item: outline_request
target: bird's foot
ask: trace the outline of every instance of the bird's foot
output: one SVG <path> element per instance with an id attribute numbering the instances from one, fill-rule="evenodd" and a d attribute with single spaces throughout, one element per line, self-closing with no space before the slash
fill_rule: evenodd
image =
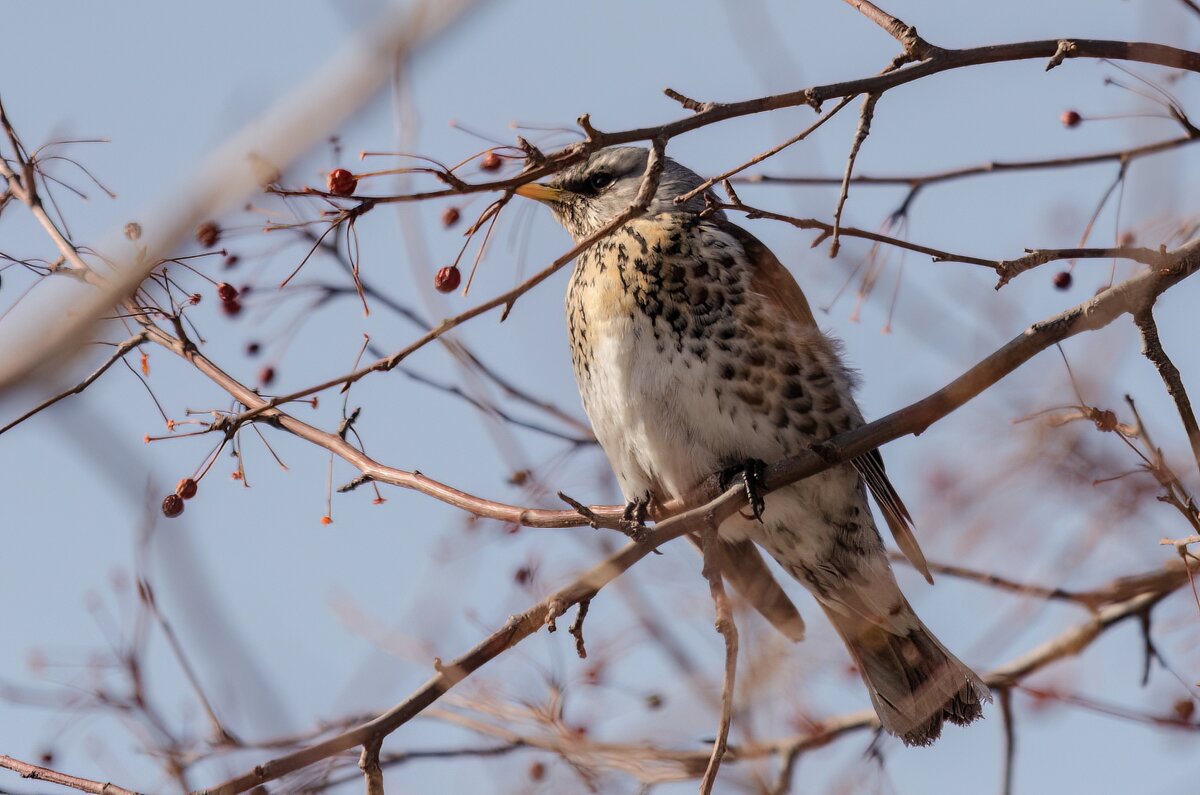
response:
<path id="1" fill-rule="evenodd" d="M 744 518 L 757 520 L 762 523 L 762 516 L 765 509 L 765 503 L 763 495 L 763 483 L 767 465 L 760 459 L 748 459 L 744 462 L 722 471 L 720 477 L 720 482 L 723 489 L 728 489 L 738 478 L 742 480 L 751 515 L 741 514 Z"/>
<path id="2" fill-rule="evenodd" d="M 622 519 L 619 524 L 620 530 L 633 540 L 639 542 L 645 539 L 649 531 L 645 524 L 651 499 L 648 493 L 642 497 L 637 498 L 627 503 L 624 510 Z"/>

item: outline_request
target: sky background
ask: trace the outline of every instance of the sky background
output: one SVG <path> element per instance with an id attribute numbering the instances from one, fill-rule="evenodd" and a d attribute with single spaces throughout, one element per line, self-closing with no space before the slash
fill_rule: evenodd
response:
<path id="1" fill-rule="evenodd" d="M 222 456 L 180 519 L 162 520 L 156 503 L 211 450 L 209 438 L 142 444 L 163 425 L 143 386 L 119 364 L 87 392 L 0 437 L 0 530 L 4 535 L 0 682 L 10 694 L 59 697 L 99 682 L 95 662 L 134 614 L 126 585 L 140 532 L 153 525 L 147 571 L 221 718 L 241 737 L 259 739 L 313 727 L 319 719 L 386 709 L 430 676 L 432 657 L 453 658 L 616 544 L 587 530 L 507 532 L 422 496 L 391 489 L 378 507 L 367 489 L 333 498 L 333 525 L 324 526 L 329 456 L 278 432 L 263 431 L 289 468 L 283 473 L 253 433 L 244 439 L 250 489 L 229 478 L 235 462 Z M 324 144 L 287 172 L 287 183 L 318 185 L 333 165 L 362 170 L 357 151 L 406 149 L 453 163 L 488 146 L 449 122 L 510 142 L 510 122 L 568 126 L 584 111 L 600 129 L 617 130 L 679 118 L 665 85 L 700 100 L 733 100 L 873 74 L 896 53 L 895 42 L 843 2 L 490 2 L 414 61 L 405 79 L 338 131 L 343 154 Z M 5 9 L 7 63 L 0 95 L 26 143 L 104 136 L 111 141 L 67 150 L 119 196 L 111 200 L 89 184 L 87 202 L 57 192 L 76 242 L 97 244 L 181 187 L 205 154 L 321 65 L 385 4 L 265 1 L 254 3 L 24 3 Z M 1158 538 L 1186 534 L 1167 509 L 1152 505 L 1106 523 L 1084 492 L 1046 493 L 1028 480 L 989 490 L 982 474 L 1040 431 L 1012 421 L 1038 409 L 1075 402 L 1059 356 L 1051 351 L 919 438 L 902 438 L 884 451 L 929 557 L 1073 588 L 1163 564 Z M 1069 292 L 1053 290 L 1050 265 L 995 293 L 989 270 L 894 255 L 860 312 L 842 286 L 869 248 L 849 240 L 835 262 L 796 229 L 756 220 L 744 223 L 789 265 L 865 380 L 859 403 L 872 419 L 929 394 L 1032 322 L 1085 299 L 1108 278 L 1108 262 L 1081 261 Z M 886 93 L 856 167 L 861 174 L 919 173 L 998 159 L 1053 157 L 1131 146 L 1178 135 L 1174 123 L 1156 118 L 1097 121 L 1066 131 L 1058 114 L 1073 107 L 1090 116 L 1156 111 L 1146 100 L 1104 82 L 1133 79 L 1097 61 L 1070 61 L 1048 74 L 1035 61 L 960 70 Z M 348 397 L 372 456 L 496 500 L 554 506 L 553 488 L 592 503 L 618 499 L 601 454 L 489 421 L 462 401 L 397 373 L 363 380 Z M 716 719 L 629 621 L 630 592 L 613 588 L 595 601 L 588 623 L 589 663 L 577 661 L 566 633 L 539 634 L 462 688 L 464 695 L 543 700 L 547 678 L 568 684 L 569 719 L 596 737 L 701 749 Z M 248 211 L 227 218 L 224 245 L 244 260 L 225 275 L 217 257 L 197 267 L 254 290 L 236 321 L 221 317 L 210 284 L 195 314 L 215 360 L 249 384 L 270 363 L 283 393 L 347 372 L 366 332 L 385 351 L 403 347 L 420 331 L 379 308 L 364 319 L 353 295 L 314 308 L 309 290 L 269 291 L 304 255 L 294 236 L 260 234 L 262 216 Z M 428 318 L 448 317 L 506 289 L 568 248 L 568 237 L 541 209 L 510 205 L 467 298 L 434 292 L 432 274 L 456 255 L 462 226 L 445 231 L 438 218 L 448 203 L 375 210 L 359 223 L 364 278 Z M 979 256 L 1012 259 L 1026 247 L 1073 246 L 1116 169 L 1110 164 L 1072 171 L 990 176 L 927 189 L 914 205 L 906 234 L 915 242 Z M 1039 710 L 1018 693 L 1017 792 L 1184 792 L 1196 777 L 1195 736 L 1069 709 Z M 1200 19 L 1169 0 L 977 3 L 910 1 L 887 6 L 934 44 L 952 48 L 1060 36 L 1148 40 L 1195 48 Z M 799 764 L 797 792 L 953 793 L 997 789 L 1002 727 L 994 706 L 983 724 L 948 734 L 930 751 L 885 744 L 885 770 L 863 757 L 869 737 L 848 738 Z M 0 701 L 0 752 L 29 760 L 52 748 L 59 769 L 156 793 L 171 789 L 119 719 Z M 460 335 L 489 364 L 580 417 L 562 320 L 566 270 L 525 296 L 503 326 L 494 313 L 471 322 Z M 1037 608 L 1012 631 L 1010 601 L 943 577 L 932 590 L 904 570 L 899 579 L 927 623 L 967 661 L 986 671 L 1085 617 L 1066 607 Z M 1126 321 L 1063 346 L 1090 403 L 1115 409 L 1131 393 L 1189 484 L 1197 486 L 1177 417 Z M 813 713 L 833 716 L 868 703 L 811 599 L 789 583 L 810 623 L 810 643 L 787 648 L 755 619 L 744 621 L 744 653 L 795 655 L 786 674 Z M 695 553 L 678 543 L 630 574 L 709 675 L 720 671 L 721 649 Z M 1140 690 L 1141 640 L 1132 624 L 1105 635 L 1080 662 L 1061 663 L 1042 680 L 1160 713 L 1188 692 L 1162 670 Z M 575 791 L 580 780 L 549 756 L 518 754 L 501 759 L 407 764 L 387 773 L 395 792 L 536 791 L 524 773 L 532 757 L 552 765 L 543 791 Z M 1188 151 L 1137 162 L 1122 195 L 1120 225 L 1154 246 L 1171 219 L 1192 214 L 1197 155 Z M 669 154 L 703 174 L 725 169 L 795 133 L 813 113 L 795 109 L 709 127 L 670 142 Z M 228 398 L 185 364 L 150 348 L 150 386 L 170 416 L 228 406 Z M 761 170 L 840 176 L 857 115 L 850 110 Z M 1194 314 L 1200 284 L 1189 280 L 1160 301 L 1160 334 L 1194 395 L 1199 386 Z M 204 730 L 190 690 L 158 635 L 150 643 L 147 681 L 172 726 Z M 744 201 L 797 215 L 831 219 L 837 189 L 745 186 Z M 1189 683 L 1197 680 L 1195 614 L 1178 594 L 1160 640 Z M 436 720 L 416 720 L 390 737 L 385 750 L 432 748 L 481 742 Z M 874 230 L 903 197 L 903 189 L 852 189 L 845 223 Z M 0 220 L 0 251 L 51 258 L 51 246 L 15 205 Z M 786 732 L 792 694 L 758 694 L 753 728 L 760 738 Z M 465 378 L 439 345 L 411 358 L 411 371 L 449 384 Z M 211 785 L 273 754 L 230 755 L 195 770 L 192 786 Z M 20 414 L 54 386 L 0 396 L 0 423 Z M 341 401 L 331 393 L 299 417 L 334 430 Z M 335 265 L 315 259 L 296 284 L 345 283 Z M 29 283 L 17 268 L 0 273 L 0 306 L 8 307 Z M 979 489 L 956 509 L 934 493 L 946 480 Z M 531 468 L 551 496 L 509 484 L 513 471 Z M 1117 224 L 1110 204 L 1091 242 L 1111 244 Z M 0 792 L 36 792 L 14 775 L 0 775 Z M 1169 85 L 1190 110 L 1195 78 Z M 596 660 L 606 664 L 601 685 L 580 684 Z M 87 180 L 61 161 L 52 172 L 82 187 Z M 883 333 L 898 274 L 903 275 L 889 334 Z M 363 184 L 382 194 L 401 185 L 384 177 Z M 630 779 L 613 776 L 604 791 L 634 791 Z M 664 710 L 645 709 L 650 693 L 665 695 Z M 523 566 L 538 570 L 531 584 L 513 580 Z M 468 219 L 486 203 L 478 197 L 462 208 Z M 336 462 L 334 485 L 355 474 Z M 60 380 L 86 372 L 92 356 Z M 692 782 L 656 791 L 691 792 Z"/>

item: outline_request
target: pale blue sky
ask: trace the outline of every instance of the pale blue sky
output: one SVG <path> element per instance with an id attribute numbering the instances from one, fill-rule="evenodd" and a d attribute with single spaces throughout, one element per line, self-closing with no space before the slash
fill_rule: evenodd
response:
<path id="1" fill-rule="evenodd" d="M 328 457 L 295 440 L 265 431 L 291 469 L 281 473 L 252 433 L 246 442 L 251 490 L 228 479 L 234 464 L 223 457 L 179 521 L 156 520 L 152 578 L 221 715 L 240 736 L 257 739 L 310 727 L 319 719 L 389 707 L 429 676 L 432 656 L 452 657 L 602 553 L 593 532 L 468 528 L 462 514 L 422 496 L 391 490 L 377 507 L 366 490 L 334 498 L 334 525 L 323 528 Z M 317 184 L 331 165 L 360 168 L 352 153 L 403 146 L 453 163 L 484 145 L 447 125 L 452 120 L 508 141 L 511 120 L 568 125 L 583 111 L 603 130 L 678 118 L 664 85 L 701 100 L 737 99 L 875 73 L 895 52 L 894 42 L 842 2 L 492 3 L 411 66 L 412 110 L 398 137 L 392 96 L 383 96 L 340 132 L 346 155 L 336 163 L 326 146 L 290 171 L 289 182 Z M 317 67 L 383 3 L 265 2 L 250 3 L 25 3 L 6 9 L 3 101 L 28 144 L 63 136 L 112 138 L 69 151 L 120 196 L 80 202 L 59 192 L 76 241 L 94 243 L 165 196 L 211 148 Z M 140 384 L 119 366 L 84 394 L 0 438 L 5 554 L 0 682 L 38 688 L 88 681 L 77 665 L 105 645 L 87 594 L 112 607 L 111 572 L 130 569 L 148 488 L 152 506 L 209 451 L 208 439 L 141 444 L 163 426 Z M 1047 353 L 996 391 L 922 435 L 885 449 L 893 479 L 916 513 L 929 557 L 1082 588 L 1165 561 L 1157 539 L 1186 532 L 1155 506 L 1093 541 L 1088 504 L 1035 490 L 991 497 L 1020 503 L 1021 526 L 963 543 L 985 510 L 923 511 L 932 473 L 946 470 L 965 479 L 1025 438 L 1010 422 L 1034 409 L 1073 402 L 1057 354 Z M 1074 60 L 1047 74 L 1040 63 L 997 65 L 940 76 L 885 94 L 858 164 L 860 173 L 915 173 L 995 159 L 1055 156 L 1133 145 L 1178 134 L 1168 120 L 1095 122 L 1067 132 L 1057 118 L 1067 106 L 1096 115 L 1141 109 L 1140 99 L 1102 84 L 1112 67 Z M 855 323 L 848 294 L 822 319 L 863 374 L 862 407 L 873 418 L 931 392 L 1029 323 L 1087 297 L 1106 277 L 1107 262 L 1081 262 L 1071 292 L 1054 291 L 1046 268 L 995 294 L 987 271 L 908 257 L 892 335 L 882 334 L 897 258 Z M 535 499 L 505 482 L 512 470 L 532 465 L 555 487 L 588 502 L 616 499 L 601 456 L 588 451 L 557 467 L 564 444 L 516 430 L 514 444 L 463 403 L 395 374 L 365 380 L 351 392 L 371 454 L 485 496 L 516 502 Z M 635 633 L 618 590 L 599 597 L 589 618 L 589 647 L 612 658 L 606 687 L 587 689 L 565 633 L 535 637 L 478 679 L 516 698 L 543 699 L 545 673 L 571 682 L 571 720 L 591 722 L 593 737 L 699 748 L 716 721 Z M 1115 169 L 1106 166 L 1059 173 L 986 177 L 928 189 L 915 205 L 908 232 L 914 241 L 981 256 L 1014 257 L 1026 246 L 1072 245 Z M 1034 712 L 1019 694 L 1018 792 L 1182 792 L 1196 775 L 1193 737 L 1069 709 Z M 1144 39 L 1194 47 L 1200 20 L 1169 0 L 959 3 L 910 0 L 888 6 L 935 44 L 949 47 L 1063 36 Z M 432 272 L 453 257 L 461 238 L 438 223 L 443 204 L 411 210 L 430 255 L 403 238 L 399 212 L 381 207 L 360 222 L 364 272 L 377 286 L 432 317 L 448 316 L 508 288 L 566 248 L 566 234 L 538 211 L 524 261 L 509 240 L 519 218 L 514 205 L 467 298 L 432 291 Z M 849 739 L 799 764 L 797 792 L 856 791 L 844 771 L 859 766 L 865 791 L 919 793 L 994 792 L 1000 767 L 1000 720 L 994 707 L 983 725 L 949 732 L 931 751 L 886 745 L 886 779 L 860 759 L 868 738 Z M 0 704 L 0 752 L 31 759 L 49 745 L 66 771 L 157 792 L 169 789 L 117 721 Z M 561 273 L 524 298 L 504 325 L 485 315 L 461 333 L 487 361 L 580 416 L 564 338 Z M 296 297 L 271 310 L 266 292 L 301 254 L 253 231 L 259 221 L 240 214 L 228 246 L 247 255 L 234 280 L 261 288 L 236 323 L 219 318 L 210 288 L 200 309 L 212 357 L 251 382 L 262 363 L 241 354 L 247 340 L 278 341 L 305 303 Z M 902 571 L 904 588 L 945 642 L 982 669 L 1016 655 L 1084 616 L 1059 606 L 1036 612 L 1020 634 L 988 637 L 1011 604 L 942 577 L 932 590 Z M 365 331 L 385 350 L 408 343 L 416 330 L 378 310 L 364 320 L 349 298 L 316 311 L 288 346 L 266 345 L 284 391 L 347 371 Z M 1123 393 L 1134 393 L 1169 452 L 1186 463 L 1178 422 L 1128 323 L 1065 346 L 1093 402 L 1117 408 Z M 1117 703 L 1165 710 L 1183 691 L 1161 671 L 1140 691 L 1140 640 L 1132 624 L 1105 636 L 1086 657 L 1047 672 L 1053 682 Z M 679 634 L 706 671 L 719 671 L 721 653 L 695 554 L 679 544 L 632 575 L 679 623 Z M 708 128 L 671 142 L 670 153 L 702 173 L 726 168 L 792 134 L 812 113 L 799 109 Z M 1191 152 L 1136 164 L 1123 199 L 1123 227 L 1191 214 L 1197 157 Z M 527 753 L 498 760 L 408 764 L 387 774 L 396 792 L 526 792 Z M 804 691 L 822 715 L 866 706 L 860 686 L 836 674 L 847 662 L 811 602 L 802 600 L 814 637 L 783 681 L 821 683 Z M 762 221 L 746 223 L 790 265 L 815 305 L 826 306 L 867 248 L 850 242 L 838 262 L 808 248 L 812 235 Z M 856 118 L 849 112 L 771 163 L 769 171 L 840 175 Z M 228 405 L 220 392 L 182 363 L 151 349 L 152 387 L 171 414 Z M 1200 287 L 1189 281 L 1160 302 L 1161 335 L 1194 392 L 1200 388 L 1193 313 Z M 173 726 L 201 719 L 164 645 L 152 642 L 148 677 Z M 744 188 L 746 202 L 829 219 L 834 189 Z M 1195 682 L 1195 616 L 1177 596 L 1162 641 Z M 0 225 L 0 251 L 49 258 L 49 243 L 10 205 Z M 846 222 L 874 229 L 903 196 L 903 190 L 852 191 Z M 390 750 L 466 744 L 470 735 L 418 720 L 390 737 Z M 450 382 L 461 376 L 436 345 L 411 359 L 413 370 Z M 777 693 L 754 728 L 760 738 L 786 730 L 790 693 Z M 193 786 L 213 784 L 270 753 L 198 768 Z M 335 429 L 340 401 L 331 393 L 302 417 Z M 558 763 L 543 791 L 573 791 L 579 780 Z M 513 570 L 534 558 L 541 564 L 533 590 L 513 584 Z M 0 424 L 38 399 L 29 393 L 0 401 Z M 1096 544 L 1087 565 L 1063 571 L 1063 551 Z M 314 260 L 300 281 L 335 280 L 337 268 Z M 404 641 L 404 660 L 379 649 L 386 629 Z M 666 693 L 668 707 L 652 714 L 641 706 L 646 692 Z M 22 278 L 7 271 L 0 301 L 7 308 Z M 1112 211 L 1101 217 L 1094 243 L 1112 241 Z M 35 791 L 16 777 L 0 773 L 0 791 Z M 30 656 L 68 665 L 34 676 Z M 1186 102 L 1196 96 L 1191 77 L 1171 86 Z M 775 641 L 753 624 L 745 644 Z M 338 463 L 335 484 L 354 474 Z M 618 776 L 611 791 L 635 789 Z"/>

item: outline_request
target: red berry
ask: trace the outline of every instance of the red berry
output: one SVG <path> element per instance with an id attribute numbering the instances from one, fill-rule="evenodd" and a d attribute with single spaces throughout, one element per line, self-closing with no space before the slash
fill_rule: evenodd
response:
<path id="1" fill-rule="evenodd" d="M 1126 231 L 1121 233 L 1118 240 L 1118 245 L 1122 247 L 1129 247 L 1135 245 L 1137 240 L 1135 233 L 1127 229 Z"/>
<path id="2" fill-rule="evenodd" d="M 502 161 L 499 155 L 491 150 L 483 155 L 480 161 L 480 168 L 485 171 L 494 171 L 499 169 L 502 165 Z"/>
<path id="3" fill-rule="evenodd" d="M 239 294 L 237 289 L 227 282 L 222 282 L 217 285 L 217 293 L 220 300 L 225 303 L 236 301 Z"/>
<path id="4" fill-rule="evenodd" d="M 242 473 L 239 471 L 235 471 L 231 473 L 231 478 L 236 481 L 242 481 Z"/>
<path id="5" fill-rule="evenodd" d="M 177 485 L 175 493 L 183 499 L 190 499 L 196 495 L 198 488 L 197 482 L 193 479 L 189 477 L 181 479 Z"/>
<path id="6" fill-rule="evenodd" d="M 1068 128 L 1072 128 L 1076 127 L 1081 123 L 1083 119 L 1080 113 L 1074 110 L 1065 110 L 1060 116 L 1060 120 L 1063 125 Z"/>
<path id="7" fill-rule="evenodd" d="M 260 350 L 260 344 L 257 342 L 249 342 L 246 347 L 246 354 L 249 356 L 254 356 L 258 354 Z"/>
<path id="8" fill-rule="evenodd" d="M 194 305 L 200 303 L 202 297 L 200 293 L 195 293 L 190 295 L 189 299 L 189 303 Z"/>
<path id="9" fill-rule="evenodd" d="M 322 516 L 320 521 L 322 525 L 329 525 L 333 523 L 332 517 L 328 515 Z"/>
<path id="10" fill-rule="evenodd" d="M 441 220 L 445 228 L 451 227 L 460 220 L 460 212 L 458 208 L 452 206 L 444 209 Z"/>
<path id="11" fill-rule="evenodd" d="M 534 781 L 539 781 L 543 780 L 546 774 L 546 768 L 544 763 L 540 761 L 534 761 L 529 768 L 528 774 L 530 779 Z"/>
<path id="12" fill-rule="evenodd" d="M 265 386 L 272 383 L 275 377 L 275 369 L 269 365 L 261 369 L 259 375 L 259 382 Z"/>
<path id="13" fill-rule="evenodd" d="M 231 317 L 237 316 L 242 311 L 242 305 L 236 299 L 231 301 L 222 302 L 221 307 L 225 314 Z"/>
<path id="14" fill-rule="evenodd" d="M 210 248 L 216 245 L 219 241 L 221 233 L 220 227 L 213 221 L 206 221 L 199 226 L 196 231 L 196 238 L 199 243 L 206 248 Z"/>
<path id="15" fill-rule="evenodd" d="M 330 193 L 340 196 L 348 196 L 353 194 L 356 189 L 358 181 L 356 177 L 349 171 L 340 167 L 329 172 L 327 179 L 327 186 Z"/>
<path id="16" fill-rule="evenodd" d="M 224 267 L 231 268 L 237 265 L 240 260 L 239 256 L 235 254 L 230 254 L 224 258 Z"/>
<path id="17" fill-rule="evenodd" d="M 1060 290 L 1066 290 L 1070 288 L 1072 284 L 1072 276 L 1070 272 L 1066 271 L 1061 271 L 1056 273 L 1053 279 L 1053 283 L 1056 288 Z"/>
<path id="18" fill-rule="evenodd" d="M 165 516 L 172 518 L 176 517 L 182 514 L 184 510 L 184 500 L 179 494 L 169 494 L 163 501 L 162 506 L 162 510 Z"/>
<path id="19" fill-rule="evenodd" d="M 437 290 L 444 293 L 455 291 L 461 282 L 461 273 L 455 264 L 441 268 L 438 272 L 435 277 L 434 283 Z"/>

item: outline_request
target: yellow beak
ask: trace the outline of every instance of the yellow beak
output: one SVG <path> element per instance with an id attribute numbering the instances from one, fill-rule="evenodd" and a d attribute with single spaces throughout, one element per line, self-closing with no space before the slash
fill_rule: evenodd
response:
<path id="1" fill-rule="evenodd" d="M 515 190 L 516 194 L 538 201 L 551 203 L 560 201 L 563 191 L 545 184 L 537 183 L 527 183 L 519 186 Z"/>

